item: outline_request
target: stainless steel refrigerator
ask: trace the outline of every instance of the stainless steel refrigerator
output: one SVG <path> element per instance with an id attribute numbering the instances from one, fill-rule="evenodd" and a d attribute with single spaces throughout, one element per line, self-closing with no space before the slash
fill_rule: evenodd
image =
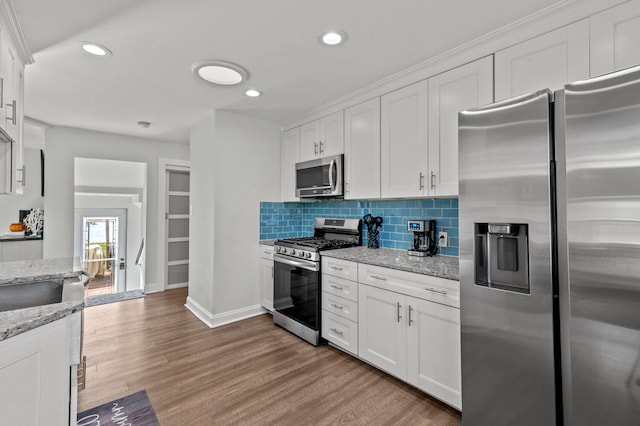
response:
<path id="1" fill-rule="evenodd" d="M 546 90 L 459 113 L 459 196 L 462 374 L 462 417 L 464 426 L 535 425 L 640 425 L 640 67 L 569 85 L 554 93 Z"/>

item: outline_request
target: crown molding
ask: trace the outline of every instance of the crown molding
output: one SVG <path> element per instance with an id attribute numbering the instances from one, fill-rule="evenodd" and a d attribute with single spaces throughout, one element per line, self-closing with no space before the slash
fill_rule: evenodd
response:
<path id="1" fill-rule="evenodd" d="M 361 88 L 346 95 L 321 105 L 296 117 L 282 126 L 283 131 L 296 127 L 335 112 L 398 89 L 493 54 L 498 51 L 580 20 L 631 0 L 566 0 L 560 2 L 499 28 L 471 41 Z"/>
<path id="2" fill-rule="evenodd" d="M 11 34 L 16 44 L 17 53 L 24 65 L 32 64 L 34 60 L 26 41 L 25 37 L 12 0 L 0 0 L 0 6 L 1 10 L 6 19 L 9 26 L 8 30 Z"/>

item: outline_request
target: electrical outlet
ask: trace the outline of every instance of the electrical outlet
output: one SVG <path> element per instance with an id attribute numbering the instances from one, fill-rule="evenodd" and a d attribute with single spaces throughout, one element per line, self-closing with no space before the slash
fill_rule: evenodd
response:
<path id="1" fill-rule="evenodd" d="M 438 235 L 438 245 L 441 247 L 447 247 L 448 245 L 448 233 L 444 231 L 440 231 Z"/>

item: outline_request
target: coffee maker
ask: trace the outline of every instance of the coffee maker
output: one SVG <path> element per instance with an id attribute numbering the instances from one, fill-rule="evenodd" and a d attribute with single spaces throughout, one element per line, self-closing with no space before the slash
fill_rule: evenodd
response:
<path id="1" fill-rule="evenodd" d="M 433 256 L 437 251 L 437 247 L 435 237 L 435 231 L 436 227 L 435 220 L 408 220 L 407 225 L 407 230 L 414 233 L 413 243 L 412 247 L 407 251 L 410 256 Z"/>

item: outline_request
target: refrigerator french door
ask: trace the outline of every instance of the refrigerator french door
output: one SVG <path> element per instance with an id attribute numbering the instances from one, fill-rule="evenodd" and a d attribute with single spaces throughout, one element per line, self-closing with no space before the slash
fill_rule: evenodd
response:
<path id="1" fill-rule="evenodd" d="M 545 90 L 459 114 L 460 240 L 461 321 L 463 425 L 640 425 L 640 68 L 635 68 L 572 84 L 555 93 Z"/>

